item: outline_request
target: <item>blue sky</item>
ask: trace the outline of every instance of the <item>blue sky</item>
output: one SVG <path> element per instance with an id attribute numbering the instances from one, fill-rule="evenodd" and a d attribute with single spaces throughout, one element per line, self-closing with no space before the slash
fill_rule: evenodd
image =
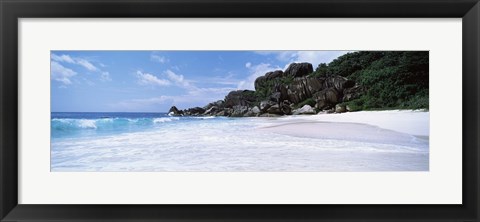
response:
<path id="1" fill-rule="evenodd" d="M 269 71 L 278 70 L 284 70 L 292 62 L 311 62 L 314 68 L 320 63 L 327 63 L 348 51 L 51 51 L 51 107 L 53 112 L 166 112 L 173 104 L 182 109 L 198 106 L 203 106 L 213 101 L 223 99 L 228 92 L 239 89 L 254 89 L 253 84 L 255 79 Z"/>

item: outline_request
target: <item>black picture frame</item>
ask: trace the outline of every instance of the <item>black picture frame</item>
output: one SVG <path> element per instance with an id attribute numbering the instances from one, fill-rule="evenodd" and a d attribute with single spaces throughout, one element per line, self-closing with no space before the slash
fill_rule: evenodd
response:
<path id="1" fill-rule="evenodd" d="M 0 221 L 187 221 L 373 221 L 479 221 L 479 144 L 478 135 L 479 117 L 479 77 L 480 5 L 477 0 L 276 0 L 145 0 L 141 1 L 129 0 L 110 1 L 106 0 L 0 0 L 1 57 L 0 124 Z M 171 17 L 211 17 L 216 18 L 239 17 L 262 18 L 293 17 L 311 18 L 315 17 L 344 18 L 462 18 L 463 62 L 462 84 L 463 120 L 463 182 L 463 205 L 457 205 L 34 205 L 18 204 L 18 98 L 18 18 L 76 18 L 78 17 L 93 18 Z"/>

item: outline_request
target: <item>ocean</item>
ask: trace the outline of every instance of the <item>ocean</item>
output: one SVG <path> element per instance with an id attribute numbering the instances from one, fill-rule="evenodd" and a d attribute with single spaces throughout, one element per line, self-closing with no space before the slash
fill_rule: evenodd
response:
<path id="1" fill-rule="evenodd" d="M 127 133 L 147 131 L 173 126 L 181 122 L 182 123 L 212 118 L 214 117 L 174 117 L 170 116 L 166 113 L 125 113 L 83 112 L 51 112 L 51 139 L 87 137 L 94 137 Z"/>
<path id="2" fill-rule="evenodd" d="M 288 135 L 265 130 L 269 127 L 295 122 L 295 117 L 266 118 L 192 117 L 180 117 L 170 116 L 166 113 L 70 113 L 52 112 L 51 117 L 51 171 L 83 172 L 88 171 L 119 172 L 230 172 L 267 172 L 340 171 L 428 171 L 429 160 L 428 141 L 410 135 L 361 124 L 349 125 L 334 123 L 324 123 L 318 126 L 318 130 L 340 129 L 346 127 L 365 136 L 355 136 L 314 138 L 300 135 Z"/>

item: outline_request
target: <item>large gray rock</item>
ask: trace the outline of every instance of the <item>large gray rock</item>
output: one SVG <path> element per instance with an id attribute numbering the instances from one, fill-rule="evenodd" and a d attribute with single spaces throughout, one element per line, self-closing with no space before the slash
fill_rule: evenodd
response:
<path id="1" fill-rule="evenodd" d="M 268 108 L 269 108 L 274 105 L 278 103 L 272 102 L 274 101 L 264 100 L 266 101 L 261 101 L 259 107 L 260 105 L 259 109 L 260 107 L 261 112 L 266 112 Z"/>
<path id="2" fill-rule="evenodd" d="M 274 86 L 273 93 L 270 98 L 271 100 L 277 102 L 277 103 L 285 100 L 289 100 L 288 91 L 287 87 L 283 84 L 277 83 Z"/>
<path id="3" fill-rule="evenodd" d="M 220 109 L 222 109 L 224 106 L 224 101 L 222 100 L 218 100 L 218 101 L 210 103 L 204 107 L 202 107 L 206 110 L 210 109 L 211 107 L 215 106 Z"/>
<path id="4" fill-rule="evenodd" d="M 173 106 L 169 109 L 168 114 L 171 115 L 175 116 L 179 116 L 183 115 L 183 111 L 179 110 L 178 109 L 176 106 Z"/>
<path id="5" fill-rule="evenodd" d="M 332 88 L 325 89 L 316 93 L 313 95 L 313 99 L 316 101 L 316 105 L 319 110 L 329 109 L 330 108 L 337 104 L 341 100 L 340 96 L 338 92 L 335 88 L 331 87 Z"/>
<path id="6" fill-rule="evenodd" d="M 282 112 L 286 115 L 291 115 L 292 109 L 290 106 L 290 103 L 287 101 L 285 101 L 281 103 L 281 108 Z"/>
<path id="7" fill-rule="evenodd" d="M 242 116 L 247 117 L 254 117 L 260 115 L 260 113 L 261 113 L 259 108 L 256 106 L 252 108 L 248 108 L 248 111 Z"/>
<path id="8" fill-rule="evenodd" d="M 251 110 L 253 114 L 257 114 L 261 113 L 261 109 L 260 111 L 259 107 L 256 106 L 251 109 Z"/>
<path id="9" fill-rule="evenodd" d="M 284 74 L 282 70 L 275 70 L 277 71 L 268 72 L 264 75 L 266 79 L 267 80 L 271 80 L 276 79 L 283 76 Z"/>
<path id="10" fill-rule="evenodd" d="M 343 91 L 352 87 L 355 85 L 354 81 L 345 78 L 337 75 L 333 76 L 325 77 L 303 77 L 295 78 L 292 83 L 288 85 L 288 93 L 289 101 L 296 104 L 305 100 L 312 97 L 315 93 L 328 88 L 335 88 L 341 97 Z"/>
<path id="11" fill-rule="evenodd" d="M 294 110 L 292 114 L 295 115 L 303 115 L 312 114 L 316 114 L 315 110 L 311 106 L 307 104 L 302 107 L 298 109 Z"/>
<path id="12" fill-rule="evenodd" d="M 216 106 L 213 106 L 211 107 L 204 112 L 204 115 L 212 115 L 216 114 L 219 110 L 220 109 Z"/>
<path id="13" fill-rule="evenodd" d="M 202 115 L 204 114 L 206 110 L 200 107 L 192 107 L 194 108 L 190 108 L 183 111 L 184 114 L 187 115 L 195 116 Z"/>
<path id="14" fill-rule="evenodd" d="M 254 92 L 255 91 L 247 90 L 235 90 L 237 91 L 232 91 L 225 97 L 224 102 L 224 106 L 227 108 L 232 108 L 235 106 L 250 106 L 256 99 Z"/>
<path id="15" fill-rule="evenodd" d="M 313 68 L 312 64 L 308 63 L 291 63 L 285 71 L 284 74 L 286 76 L 297 77 L 301 77 L 309 74 L 313 72 Z"/>
<path id="16" fill-rule="evenodd" d="M 344 77 L 338 75 L 334 75 L 326 78 L 324 84 L 324 88 L 328 88 L 332 87 L 336 89 L 339 92 L 343 92 L 344 89 L 350 88 L 354 86 L 355 84 L 355 82 Z"/>
<path id="17" fill-rule="evenodd" d="M 265 82 L 277 79 L 283 77 L 284 74 L 283 71 L 279 70 L 275 70 L 277 71 L 268 72 L 263 76 L 258 77 L 255 81 L 254 86 L 255 86 L 255 90 L 257 90 L 261 87 L 266 87 L 264 86 Z"/>
<path id="18" fill-rule="evenodd" d="M 270 107 L 266 110 L 267 113 L 281 115 L 290 115 L 291 113 L 291 109 L 289 105 L 284 103 L 279 103 L 281 104 L 277 104 Z"/>
<path id="19" fill-rule="evenodd" d="M 337 104 L 335 107 L 335 112 L 338 113 L 343 113 L 347 111 L 346 106 L 346 105 L 341 104 Z"/>
<path id="20" fill-rule="evenodd" d="M 224 112 L 224 116 L 231 116 L 234 110 L 232 109 L 234 108 L 226 108 L 222 111 Z"/>
<path id="21" fill-rule="evenodd" d="M 231 115 L 233 117 L 243 117 L 248 111 L 248 107 L 246 106 L 242 106 L 238 105 L 233 107 L 233 111 Z"/>
<path id="22" fill-rule="evenodd" d="M 226 110 L 222 110 L 216 113 L 215 112 L 215 116 L 228 116 L 225 111 Z"/>
<path id="23" fill-rule="evenodd" d="M 288 89 L 287 92 L 288 96 L 288 100 L 295 104 L 296 104 L 305 100 L 312 97 L 313 94 L 323 89 L 324 89 L 324 83 L 325 79 L 324 78 L 312 77 L 298 77 L 300 78 L 295 78 L 292 83 L 288 85 Z"/>
<path id="24" fill-rule="evenodd" d="M 284 115 L 282 114 L 284 114 L 279 105 L 277 104 L 275 105 L 274 105 L 268 108 L 266 112 L 270 114 Z"/>
<path id="25" fill-rule="evenodd" d="M 247 117 L 253 117 L 258 115 L 256 114 L 250 109 L 242 116 Z"/>

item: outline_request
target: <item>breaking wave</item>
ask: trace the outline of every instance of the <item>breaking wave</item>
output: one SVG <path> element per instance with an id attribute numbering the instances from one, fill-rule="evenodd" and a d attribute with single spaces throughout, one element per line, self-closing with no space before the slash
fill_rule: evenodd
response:
<path id="1" fill-rule="evenodd" d="M 149 126 L 164 123 L 181 120 L 179 117 L 161 117 L 159 118 L 139 118 L 135 119 L 127 118 L 111 118 L 89 119 L 57 119 L 55 118 L 51 120 L 51 126 L 52 130 L 63 130 L 61 131 L 70 130 L 81 130 L 90 129 L 92 130 L 110 128 L 116 128 Z"/>

